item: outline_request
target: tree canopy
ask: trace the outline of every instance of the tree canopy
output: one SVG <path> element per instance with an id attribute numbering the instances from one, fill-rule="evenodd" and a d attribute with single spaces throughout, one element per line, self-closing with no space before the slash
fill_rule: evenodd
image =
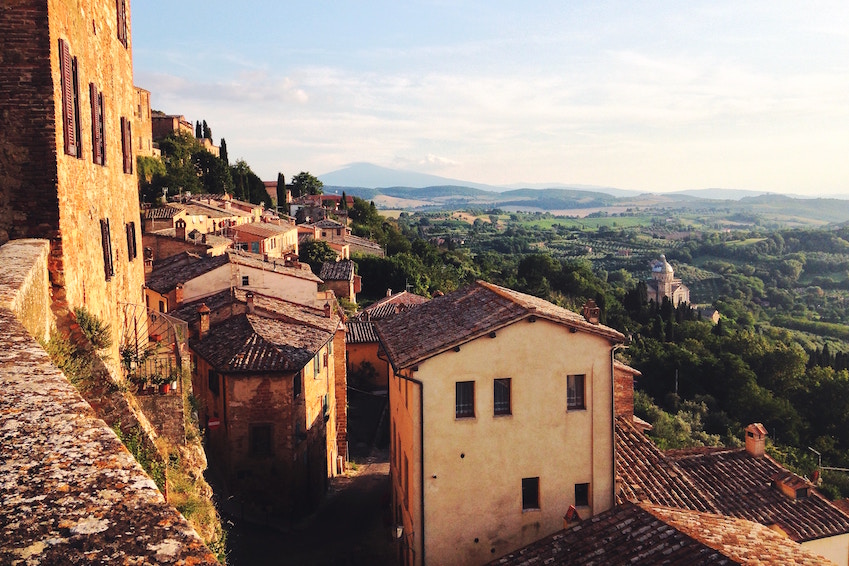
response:
<path id="1" fill-rule="evenodd" d="M 292 178 L 291 185 L 292 196 L 295 198 L 308 195 L 314 195 L 323 194 L 323 182 L 308 172 L 301 172 Z"/>

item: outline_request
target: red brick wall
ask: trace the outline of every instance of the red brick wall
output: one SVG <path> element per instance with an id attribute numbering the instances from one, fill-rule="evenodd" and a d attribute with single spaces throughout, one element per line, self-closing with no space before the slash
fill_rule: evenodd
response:
<path id="1" fill-rule="evenodd" d="M 632 417 L 634 413 L 634 388 L 633 386 L 634 376 L 631 372 L 615 365 L 614 370 L 614 407 L 616 416 L 621 416 Z"/>

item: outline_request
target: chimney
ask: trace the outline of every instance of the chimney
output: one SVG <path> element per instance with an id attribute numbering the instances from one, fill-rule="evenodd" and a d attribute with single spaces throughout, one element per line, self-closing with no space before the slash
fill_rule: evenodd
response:
<path id="1" fill-rule="evenodd" d="M 600 318 L 600 308 L 598 307 L 593 299 L 589 299 L 583 307 L 583 315 L 586 320 L 592 324 L 599 324 Z"/>
<path id="2" fill-rule="evenodd" d="M 210 328 L 210 309 L 203 303 L 198 309 L 199 321 L 199 336 L 202 340 L 208 333 Z"/>
<path id="3" fill-rule="evenodd" d="M 183 301 L 184 297 L 184 293 L 183 284 L 181 283 L 176 285 L 175 292 L 175 303 L 178 307 Z"/>
<path id="4" fill-rule="evenodd" d="M 765 452 L 765 441 L 767 434 L 767 432 L 763 424 L 759 423 L 753 423 L 746 427 L 745 432 L 745 448 L 747 453 L 754 457 L 762 457 Z"/>
<path id="5" fill-rule="evenodd" d="M 246 295 L 246 299 L 247 311 L 250 315 L 254 313 L 254 294 L 251 292 L 247 292 Z"/>
<path id="6" fill-rule="evenodd" d="M 392 291 L 391 288 L 388 288 L 386 292 L 386 297 L 390 297 L 392 295 Z"/>
<path id="7" fill-rule="evenodd" d="M 178 219 L 175 223 L 175 235 L 176 239 L 184 241 L 186 240 L 186 222 L 182 219 Z"/>
<path id="8" fill-rule="evenodd" d="M 331 317 L 331 306 L 329 302 L 326 302 L 324 306 L 324 315 L 327 319 Z"/>

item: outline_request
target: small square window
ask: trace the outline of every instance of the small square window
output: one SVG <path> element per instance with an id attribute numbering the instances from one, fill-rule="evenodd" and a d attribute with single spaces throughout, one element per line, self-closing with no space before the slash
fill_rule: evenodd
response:
<path id="1" fill-rule="evenodd" d="M 567 378 L 567 409 L 572 410 L 585 409 L 585 375 L 569 375 Z"/>
<path id="2" fill-rule="evenodd" d="M 242 286 L 249 286 L 249 276 L 242 276 L 241 281 L 242 279 Z"/>
<path id="3" fill-rule="evenodd" d="M 522 510 L 529 510 L 540 509 L 539 500 L 539 477 L 522 478 Z"/>
<path id="4" fill-rule="evenodd" d="M 575 506 L 589 506 L 589 483 L 581 483 L 579 484 L 575 484 Z"/>
<path id="5" fill-rule="evenodd" d="M 465 382 L 456 382 L 455 415 L 456 418 L 467 418 L 475 416 L 474 405 L 474 381 L 467 381 Z"/>
<path id="6" fill-rule="evenodd" d="M 509 378 L 494 379 L 494 415 L 511 415 L 511 379 Z"/>

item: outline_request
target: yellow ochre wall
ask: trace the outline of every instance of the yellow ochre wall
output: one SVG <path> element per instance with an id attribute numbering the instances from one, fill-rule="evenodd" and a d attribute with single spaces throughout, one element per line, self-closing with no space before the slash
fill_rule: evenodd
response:
<path id="1" fill-rule="evenodd" d="M 428 564 L 482 564 L 563 528 L 563 517 L 574 500 L 575 483 L 590 483 L 590 506 L 577 508 L 582 519 L 613 507 L 611 349 L 609 339 L 582 331 L 571 333 L 567 327 L 541 319 L 533 323 L 525 319 L 498 331 L 495 338 L 485 336 L 423 362 L 412 376 L 424 384 L 424 461 L 425 559 Z M 410 383 L 406 404 L 403 393 L 405 384 L 393 376 L 390 388 L 393 440 L 400 454 L 406 454 L 410 460 L 408 510 L 401 513 L 407 542 L 416 550 L 415 564 L 421 564 L 420 484 L 417 383 Z M 475 418 L 455 419 L 455 385 L 456 381 L 475 381 Z M 511 378 L 512 415 L 493 416 L 493 378 Z M 585 410 L 567 411 L 566 375 L 586 374 Z M 540 510 L 522 510 L 522 478 L 539 477 Z M 393 481 L 398 504 L 403 502 L 402 483 L 398 477 L 402 460 L 393 454 Z"/>

